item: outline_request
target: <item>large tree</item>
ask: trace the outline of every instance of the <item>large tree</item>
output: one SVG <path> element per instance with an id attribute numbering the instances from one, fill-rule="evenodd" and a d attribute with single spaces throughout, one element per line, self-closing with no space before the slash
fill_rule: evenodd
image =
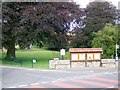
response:
<path id="1" fill-rule="evenodd" d="M 97 32 L 99 30 L 100 30 L 109 23 L 112 23 L 114 26 L 115 22 L 115 21 L 117 17 L 117 11 L 116 7 L 112 4 L 108 2 L 92 2 L 88 4 L 85 10 L 86 10 L 86 14 L 84 24 L 85 22 L 85 32 L 87 37 L 86 42 L 87 47 L 91 47 L 91 42 L 94 37 L 93 38 L 92 33 Z"/>
<path id="2" fill-rule="evenodd" d="M 75 48 L 84 48 L 86 46 L 84 44 L 86 43 L 84 42 L 86 37 L 85 38 L 85 34 L 84 30 L 83 30 L 80 28 L 77 27 L 73 29 L 75 30 L 69 33 L 71 34 L 69 35 L 70 39 L 70 46 L 74 47 Z"/>
<path id="3" fill-rule="evenodd" d="M 41 41 L 38 43 L 36 43 L 42 45 L 45 44 L 48 46 L 46 47 L 53 49 L 53 48 L 59 50 L 61 48 L 66 48 L 68 43 L 68 38 L 69 40 L 67 33 L 69 31 L 71 22 L 78 23 L 82 20 L 81 19 L 80 17 L 83 15 L 83 11 L 79 8 L 79 6 L 74 3 L 62 3 L 64 2 L 59 3 L 55 2 L 56 3 L 39 3 L 32 8 L 31 7 L 31 6 L 26 5 L 24 16 L 25 19 L 24 22 L 28 22 L 27 20 L 29 20 L 29 22 L 37 24 L 38 26 L 38 30 L 37 28 L 36 32 L 42 31 L 39 34 L 35 33 L 34 36 L 36 35 L 37 41 Z M 41 40 L 42 38 L 42 42 Z M 36 40 L 34 41 L 36 42 Z"/>
<path id="4" fill-rule="evenodd" d="M 2 46 L 3 46 L 7 49 L 7 53 L 6 58 L 11 57 L 15 57 L 15 47 L 16 37 L 19 31 L 21 30 L 19 30 L 20 24 L 20 22 L 21 18 L 20 20 L 21 15 L 20 10 L 21 10 L 20 3 L 3 3 L 2 8 Z"/>
<path id="5" fill-rule="evenodd" d="M 82 20 L 80 18 L 82 15 L 83 14 L 79 6 L 74 3 L 65 3 L 61 2 L 57 3 L 44 2 L 38 3 L 32 2 L 28 3 L 12 2 L 10 3 L 3 3 L 3 9 L 2 7 L 3 17 L 3 30 L 3 38 L 2 42 L 3 46 L 7 48 L 7 54 L 6 58 L 15 57 L 15 44 L 19 44 L 19 45 L 23 46 L 27 44 L 32 43 L 36 44 L 40 46 L 44 45 L 48 44 L 46 45 L 52 46 L 49 48 L 54 48 L 52 47 L 59 49 L 66 46 L 68 42 L 67 37 L 67 32 L 68 32 L 70 28 L 70 24 L 74 19 L 74 22 L 78 23 Z"/>

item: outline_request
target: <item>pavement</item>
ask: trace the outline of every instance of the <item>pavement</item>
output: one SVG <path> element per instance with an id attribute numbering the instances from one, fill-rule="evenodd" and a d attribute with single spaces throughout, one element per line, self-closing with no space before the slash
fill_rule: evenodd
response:
<path id="1" fill-rule="evenodd" d="M 28 68 L 14 67 L 2 66 L 2 88 L 107 88 L 105 89 L 119 88 L 120 86 L 120 78 L 118 78 L 119 75 L 117 74 L 120 74 L 120 71 L 118 71 L 118 68 L 105 68 L 101 67 L 93 68 L 86 67 L 82 68 L 75 68 L 60 70 L 46 70 L 38 69 Z"/>

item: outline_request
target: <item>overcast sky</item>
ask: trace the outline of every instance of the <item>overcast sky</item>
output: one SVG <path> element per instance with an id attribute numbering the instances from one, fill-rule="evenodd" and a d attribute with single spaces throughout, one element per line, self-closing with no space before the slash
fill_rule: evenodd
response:
<path id="1" fill-rule="evenodd" d="M 77 1 L 78 5 L 79 3 L 81 8 L 85 8 L 87 4 L 91 1 L 95 1 L 93 0 L 74 0 L 76 3 Z M 118 7 L 118 3 L 120 0 L 105 0 L 111 2 L 113 4 L 117 7 Z"/>

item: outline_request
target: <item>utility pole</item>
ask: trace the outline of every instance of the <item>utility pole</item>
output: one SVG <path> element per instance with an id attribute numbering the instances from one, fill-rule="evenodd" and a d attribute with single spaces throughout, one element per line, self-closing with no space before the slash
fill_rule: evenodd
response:
<path id="1" fill-rule="evenodd" d="M 119 48 L 119 44 L 118 46 L 116 42 L 116 58 L 115 58 L 117 62 L 118 58 L 118 56 L 117 49 Z"/>

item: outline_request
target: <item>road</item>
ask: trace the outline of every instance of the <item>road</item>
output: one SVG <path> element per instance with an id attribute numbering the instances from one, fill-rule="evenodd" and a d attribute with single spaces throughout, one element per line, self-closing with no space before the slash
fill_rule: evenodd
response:
<path id="1" fill-rule="evenodd" d="M 118 81 L 118 69 L 116 68 L 87 68 L 89 67 L 83 68 L 77 68 L 62 70 L 44 70 L 36 69 L 24 68 L 20 68 L 12 67 L 2 66 L 2 88 L 118 88 L 118 87 L 120 84 L 117 82 L 120 81 L 119 79 Z"/>

